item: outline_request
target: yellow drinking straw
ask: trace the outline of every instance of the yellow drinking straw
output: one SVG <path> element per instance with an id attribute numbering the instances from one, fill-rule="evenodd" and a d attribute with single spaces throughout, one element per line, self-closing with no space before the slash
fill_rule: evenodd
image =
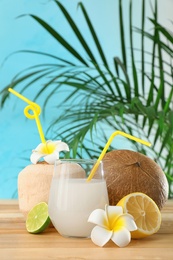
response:
<path id="1" fill-rule="evenodd" d="M 42 143 L 46 143 L 46 142 L 42 128 L 40 121 L 39 116 L 41 112 L 41 109 L 39 105 L 31 101 L 22 95 L 20 94 L 16 91 L 10 88 L 7 90 L 10 92 L 27 103 L 29 104 L 29 105 L 25 107 L 24 111 L 24 115 L 28 118 L 31 119 L 35 119 L 36 121 L 37 126 L 40 137 Z M 30 114 L 29 111 L 32 111 L 33 113 L 34 114 Z"/>
<path id="2" fill-rule="evenodd" d="M 115 136 L 120 135 L 135 141 L 143 144 L 147 146 L 151 146 L 151 143 L 148 142 L 133 136 L 125 133 L 126 132 L 119 131 L 115 131 L 110 137 L 104 148 L 97 161 L 90 173 L 87 179 L 87 181 L 90 181 L 93 177 L 98 167 L 100 162 L 103 158 L 112 141 Z"/>

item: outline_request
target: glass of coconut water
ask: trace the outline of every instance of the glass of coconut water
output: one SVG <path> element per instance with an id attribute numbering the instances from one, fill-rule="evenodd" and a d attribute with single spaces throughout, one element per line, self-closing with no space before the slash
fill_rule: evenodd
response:
<path id="1" fill-rule="evenodd" d="M 54 226 L 60 234 L 66 237 L 90 237 L 91 231 L 94 225 L 88 222 L 88 217 L 92 211 L 99 208 L 104 210 L 105 204 L 109 204 L 108 197 L 106 182 L 104 178 L 104 174 L 102 161 L 100 161 L 96 172 L 93 178 L 89 181 L 86 180 L 89 174 L 96 162 L 95 160 L 85 159 L 64 159 L 62 160 L 57 160 L 55 163 L 54 174 L 52 180 L 50 191 L 48 206 L 49 211 L 49 215 Z"/>

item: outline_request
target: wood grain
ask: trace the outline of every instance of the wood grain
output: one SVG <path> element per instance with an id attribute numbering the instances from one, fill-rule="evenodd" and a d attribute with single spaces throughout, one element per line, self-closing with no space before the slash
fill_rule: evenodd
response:
<path id="1" fill-rule="evenodd" d="M 18 208 L 18 202 L 15 200 L 8 200 L 6 201 L 0 200 L 0 259 L 5 260 L 22 259 L 20 260 L 29 259 L 36 259 L 40 260 L 45 259 L 71 259 L 69 260 L 78 259 L 76 260 L 83 259 L 124 259 L 168 259 L 173 260 L 173 200 L 168 201 L 162 211 L 162 224 L 158 233 L 146 238 L 138 240 L 132 240 L 128 246 L 124 248 L 119 248 L 111 241 L 102 248 L 95 246 L 90 239 L 83 239 L 65 238 L 59 235 L 57 231 L 53 227 L 49 228 L 44 232 L 40 234 L 34 235 L 28 233 L 25 228 L 25 222 L 23 217 Z"/>

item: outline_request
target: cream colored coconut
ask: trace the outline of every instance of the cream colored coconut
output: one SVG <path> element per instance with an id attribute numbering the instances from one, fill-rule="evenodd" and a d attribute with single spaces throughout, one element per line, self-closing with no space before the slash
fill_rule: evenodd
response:
<path id="1" fill-rule="evenodd" d="M 49 193 L 51 183 L 53 174 L 54 166 L 55 165 L 50 165 L 44 162 L 41 162 L 34 165 L 32 164 L 27 166 L 19 173 L 18 180 L 18 192 L 19 208 L 20 210 L 23 214 L 25 218 L 30 210 L 38 203 L 40 202 L 44 202 L 48 203 Z"/>
<path id="2" fill-rule="evenodd" d="M 23 214 L 26 220 L 26 218 L 28 213 L 34 206 L 40 202 L 44 202 L 48 203 L 49 195 L 50 188 L 54 170 L 54 165 L 50 165 L 45 162 L 40 162 L 40 163 L 28 165 L 19 173 L 18 180 L 18 190 L 19 208 L 20 210 Z M 61 165 L 61 164 L 57 166 L 57 172 L 64 171 L 63 174 L 70 174 L 71 178 L 85 178 L 86 174 L 82 167 L 78 164 L 74 163 L 66 163 L 66 165 Z"/>

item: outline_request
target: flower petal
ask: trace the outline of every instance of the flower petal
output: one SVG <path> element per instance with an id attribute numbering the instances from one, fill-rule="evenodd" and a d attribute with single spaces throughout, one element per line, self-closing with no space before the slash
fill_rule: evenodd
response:
<path id="1" fill-rule="evenodd" d="M 96 244 L 97 245 L 102 247 L 103 246 L 109 241 L 112 236 L 112 231 L 106 229 L 98 226 L 95 226 L 92 231 L 91 234 L 91 238 L 92 242 Z"/>
<path id="2" fill-rule="evenodd" d="M 97 209 L 93 211 L 90 215 L 88 219 L 88 222 L 90 222 L 100 226 L 100 227 L 107 228 L 109 227 L 106 213 L 103 209 Z"/>
<path id="3" fill-rule="evenodd" d="M 117 231 L 113 232 L 112 238 L 111 239 L 114 243 L 120 247 L 124 247 L 128 245 L 131 240 L 131 235 L 129 231 L 124 227 L 120 227 L 122 228 Z"/>
<path id="4" fill-rule="evenodd" d="M 112 214 L 116 215 L 120 215 L 123 214 L 123 208 L 120 206 L 114 206 L 107 205 L 105 206 L 105 210 L 106 210 L 108 215 L 112 215 Z"/>
<path id="5" fill-rule="evenodd" d="M 32 151 L 35 151 L 40 152 L 43 148 L 45 144 L 41 143 Z"/>
<path id="6" fill-rule="evenodd" d="M 69 151 L 69 148 L 67 144 L 63 142 L 60 141 L 56 141 L 54 142 L 56 146 L 56 151 L 60 152 L 61 151 Z"/>
<path id="7" fill-rule="evenodd" d="M 44 160 L 49 164 L 54 164 L 57 159 L 59 159 L 59 153 L 54 152 L 54 153 L 49 154 L 45 156 L 44 155 Z"/>
<path id="8" fill-rule="evenodd" d="M 120 206 L 111 206 L 107 205 L 106 204 L 105 209 L 107 216 L 110 227 L 111 228 L 112 228 L 116 220 L 119 216 L 123 214 L 123 208 Z"/>
<path id="9" fill-rule="evenodd" d="M 137 229 L 137 228 L 136 224 L 132 215 L 128 214 L 122 214 L 117 220 L 115 224 L 116 225 L 115 228 L 116 230 L 118 227 L 122 227 L 122 226 L 129 230 L 129 231 L 133 231 Z"/>
<path id="10" fill-rule="evenodd" d="M 60 141 L 62 140 L 57 141 L 47 140 L 46 143 L 40 143 L 32 152 L 30 159 L 33 164 L 36 164 L 39 160 L 40 158 L 44 157 L 45 161 L 49 164 L 54 164 L 55 160 L 58 159 L 59 159 L 59 152 L 62 151 L 69 151 L 69 148 L 67 144 L 63 142 Z"/>
<path id="11" fill-rule="evenodd" d="M 41 158 L 45 155 L 36 151 L 33 151 L 30 157 L 30 161 L 34 164 L 36 164 L 39 160 Z"/>

